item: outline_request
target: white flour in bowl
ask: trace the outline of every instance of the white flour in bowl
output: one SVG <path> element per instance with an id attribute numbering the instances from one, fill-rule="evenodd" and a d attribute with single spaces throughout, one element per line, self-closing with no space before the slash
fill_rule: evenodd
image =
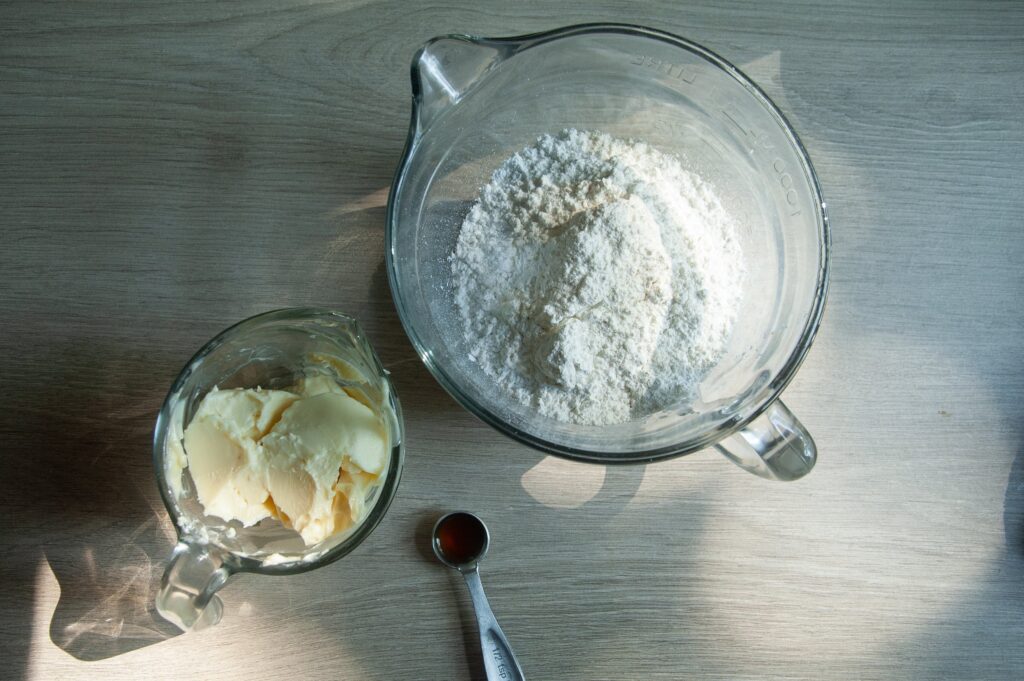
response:
<path id="1" fill-rule="evenodd" d="M 619 140 L 600 133 L 568 130 L 545 137 L 505 161 L 495 172 L 464 221 L 451 261 L 456 299 L 471 360 L 513 398 L 556 420 L 582 424 L 621 423 L 693 398 L 700 380 L 722 356 L 738 311 L 744 267 L 732 220 L 711 188 L 676 159 L 641 142 Z"/>

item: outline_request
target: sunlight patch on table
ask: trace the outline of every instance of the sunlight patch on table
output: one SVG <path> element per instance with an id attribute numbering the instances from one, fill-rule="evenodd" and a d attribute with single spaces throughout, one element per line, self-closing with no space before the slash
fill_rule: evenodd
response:
<path id="1" fill-rule="evenodd" d="M 606 466 L 571 462 L 549 455 L 523 474 L 521 484 L 524 490 L 536 501 L 550 508 L 566 509 L 579 507 L 591 500 L 598 494 L 604 483 L 606 472 Z"/>

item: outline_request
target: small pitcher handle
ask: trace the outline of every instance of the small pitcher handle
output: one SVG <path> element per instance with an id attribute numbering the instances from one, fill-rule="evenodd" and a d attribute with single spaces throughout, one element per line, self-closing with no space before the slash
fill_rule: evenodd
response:
<path id="1" fill-rule="evenodd" d="M 774 480 L 791 481 L 803 477 L 814 467 L 817 456 L 816 446 L 810 434 L 781 400 L 776 400 L 764 413 L 740 430 L 716 445 L 716 449 L 742 468 L 761 477 Z"/>
<path id="2" fill-rule="evenodd" d="M 224 563 L 223 554 L 215 547 L 194 542 L 186 538 L 180 541 L 174 548 L 168 565 L 163 576 L 156 602 L 157 611 L 166 619 L 185 631 L 196 631 L 218 623 L 223 613 L 222 601 L 215 594 L 227 581 L 233 571 Z"/>

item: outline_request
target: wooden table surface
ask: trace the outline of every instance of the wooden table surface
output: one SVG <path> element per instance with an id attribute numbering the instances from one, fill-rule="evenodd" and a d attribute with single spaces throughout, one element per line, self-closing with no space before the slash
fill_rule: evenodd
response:
<path id="1" fill-rule="evenodd" d="M 473 624 L 457 577 L 424 556 L 424 532 L 442 510 L 466 506 L 486 518 L 495 539 L 483 573 L 494 608 L 531 679 L 1024 679 L 1024 164 L 1024 6 L 992 2 L 763 3 L 509 2 L 446 3 L 257 1 L 230 2 L 6 2 L 0 5 L 0 359 L 0 679 L 480 679 Z M 384 201 L 404 142 L 409 108 L 408 63 L 417 46 L 438 33 L 509 35 L 597 19 L 642 23 L 688 36 L 738 64 L 773 97 L 796 127 L 817 166 L 834 222 L 832 290 L 820 336 L 785 398 L 817 438 L 821 460 L 811 476 L 792 485 L 760 481 L 709 452 L 647 467 L 605 469 L 556 461 L 504 438 L 458 408 L 421 366 L 396 318 L 383 267 Z M 407 466 L 398 497 L 381 527 L 353 554 L 328 568 L 285 579 L 243 575 L 224 588 L 225 618 L 215 629 L 176 637 L 149 608 L 173 535 L 153 481 L 149 444 L 155 415 L 169 383 L 196 347 L 228 324 L 259 311 L 298 304 L 334 307 L 359 316 L 394 377 L 406 410 Z"/>

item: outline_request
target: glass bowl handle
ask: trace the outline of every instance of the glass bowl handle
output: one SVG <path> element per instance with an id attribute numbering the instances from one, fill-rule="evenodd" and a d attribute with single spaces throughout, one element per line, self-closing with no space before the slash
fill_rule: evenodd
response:
<path id="1" fill-rule="evenodd" d="M 183 539 L 175 547 L 162 579 L 160 590 L 156 598 L 156 607 L 160 615 L 184 631 L 199 630 L 219 622 L 223 612 L 222 602 L 215 594 L 226 583 L 233 571 L 224 564 L 223 554 L 214 547 Z"/>
<path id="2" fill-rule="evenodd" d="M 717 444 L 716 449 L 740 467 L 761 477 L 773 480 L 790 481 L 803 477 L 814 467 L 817 456 L 817 449 L 810 434 L 781 400 L 776 400 L 764 413 L 740 430 Z"/>

